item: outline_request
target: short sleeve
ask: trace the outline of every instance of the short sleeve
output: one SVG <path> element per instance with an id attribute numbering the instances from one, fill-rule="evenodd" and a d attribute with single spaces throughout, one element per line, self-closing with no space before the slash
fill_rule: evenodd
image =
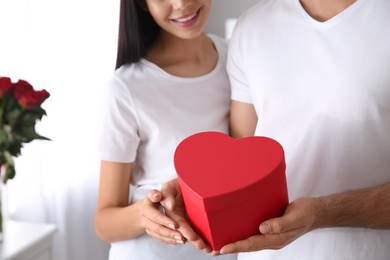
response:
<path id="1" fill-rule="evenodd" d="M 140 140 L 138 133 L 138 126 L 136 113 L 131 95 L 125 85 L 117 78 L 113 75 L 108 81 L 103 91 L 100 108 L 100 122 L 98 150 L 99 154 L 101 160 L 120 162 L 126 163 L 135 161 L 136 153 Z"/>
<path id="2" fill-rule="evenodd" d="M 228 51 L 227 70 L 232 89 L 231 96 L 232 100 L 235 100 L 247 103 L 253 103 L 250 93 L 248 81 L 246 77 L 244 64 L 243 59 L 243 54 L 242 41 L 246 39 L 241 39 L 240 35 L 242 29 L 240 25 L 240 19 L 238 19 L 233 32 L 232 38 L 230 39 Z"/>

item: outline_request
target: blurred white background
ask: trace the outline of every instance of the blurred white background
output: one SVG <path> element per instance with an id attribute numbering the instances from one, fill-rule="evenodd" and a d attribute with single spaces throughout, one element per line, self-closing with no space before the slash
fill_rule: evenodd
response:
<path id="1" fill-rule="evenodd" d="M 48 115 L 36 126 L 39 134 L 52 138 L 51 142 L 35 141 L 25 146 L 20 157 L 16 159 L 16 177 L 7 183 L 9 214 L 10 219 L 34 222 L 46 222 L 56 224 L 58 230 L 54 237 L 54 254 L 56 260 L 92 260 L 107 259 L 107 246 L 95 236 L 93 217 L 96 200 L 99 170 L 99 162 L 96 152 L 96 130 L 100 90 L 112 72 L 115 64 L 118 11 L 119 1 L 98 0 L 0 0 L 0 75 L 28 80 L 36 89 L 46 89 L 52 96 L 42 104 Z"/>
<path id="2" fill-rule="evenodd" d="M 119 1 L 104 0 L 0 0 L 0 76 L 7 76 L 17 79 L 24 79 L 31 83 L 36 90 L 45 89 L 52 95 L 43 105 L 48 115 L 37 126 L 38 134 L 52 138 L 52 142 L 42 141 L 35 141 L 25 146 L 20 157 L 15 160 L 17 176 L 7 184 L 8 208 L 9 219 L 33 222 L 53 223 L 59 228 L 54 237 L 54 260 L 107 260 L 108 245 L 100 241 L 95 235 L 93 219 L 97 196 L 99 169 L 99 162 L 96 151 L 98 112 L 98 106 L 102 88 L 114 69 L 116 53 Z M 225 19 L 238 17 L 241 11 L 258 1 L 213 0 L 213 10 L 206 31 L 225 36 Z"/>

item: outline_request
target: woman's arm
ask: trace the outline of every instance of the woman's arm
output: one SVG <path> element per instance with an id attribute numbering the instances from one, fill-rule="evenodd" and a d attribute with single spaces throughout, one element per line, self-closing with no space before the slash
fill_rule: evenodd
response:
<path id="1" fill-rule="evenodd" d="M 101 164 L 99 190 L 98 199 L 95 217 L 95 226 L 97 235 L 104 241 L 111 242 L 131 239 L 136 237 L 142 235 L 145 231 L 141 224 L 141 216 L 139 208 L 143 201 L 130 205 L 129 206 L 130 180 L 132 168 L 130 163 L 121 163 L 102 161 Z"/>

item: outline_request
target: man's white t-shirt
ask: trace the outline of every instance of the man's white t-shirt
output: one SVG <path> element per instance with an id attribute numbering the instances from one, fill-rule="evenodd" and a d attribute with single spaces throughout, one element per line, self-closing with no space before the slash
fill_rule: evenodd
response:
<path id="1" fill-rule="evenodd" d="M 274 138 L 284 146 L 287 167 L 286 171 L 290 201 L 303 196 L 317 196 L 370 187 L 390 182 L 390 0 L 358 0 L 348 8 L 326 22 L 318 22 L 308 15 L 298 0 L 262 0 L 239 18 L 229 44 L 228 71 L 232 87 L 232 99 L 253 104 L 258 115 L 256 135 Z M 329 228 L 314 231 L 304 235 L 283 249 L 239 254 L 239 259 L 337 260 L 347 259 L 356 260 L 374 259 L 379 260 L 390 259 L 390 230 L 376 230 L 357 228 Z"/>
<path id="2" fill-rule="evenodd" d="M 144 59 L 137 63 L 123 66 L 117 70 L 108 82 L 104 96 L 102 108 L 102 124 L 99 147 L 101 160 L 129 163 L 133 163 L 133 169 L 131 182 L 132 194 L 131 203 L 143 199 L 151 189 L 160 189 L 162 184 L 171 179 L 176 178 L 176 174 L 173 162 L 173 155 L 178 144 L 187 137 L 198 132 L 207 131 L 215 131 L 228 133 L 228 119 L 230 107 L 230 85 L 226 69 L 227 44 L 225 40 L 215 35 L 209 35 L 218 51 L 219 58 L 216 67 L 209 73 L 199 77 L 187 78 L 177 77 L 169 74 L 154 64 Z M 216 259 L 210 255 L 196 249 L 188 243 L 181 246 L 167 245 L 145 234 L 135 239 L 112 243 L 109 260 L 116 260 L 142 259 L 149 260 L 165 259 L 174 260 L 190 259 L 194 260 L 203 259 Z M 228 260 L 236 259 L 236 254 L 220 258 Z"/>

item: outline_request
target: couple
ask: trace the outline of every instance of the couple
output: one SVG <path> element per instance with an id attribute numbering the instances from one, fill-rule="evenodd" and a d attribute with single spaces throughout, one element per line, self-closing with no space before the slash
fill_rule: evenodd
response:
<path id="1" fill-rule="evenodd" d="M 387 259 L 390 253 L 390 77 L 388 72 L 390 68 L 390 2 L 386 0 L 263 0 L 242 14 L 230 39 L 225 72 L 226 42 L 214 35 L 205 35 L 203 31 L 211 6 L 211 0 L 122 0 L 122 5 L 117 69 L 107 85 L 100 142 L 101 168 L 99 196 L 96 214 L 96 227 L 99 237 L 112 244 L 109 259 L 212 259 L 215 254 L 220 259 Z M 185 220 L 185 214 L 173 164 L 173 153 L 178 143 L 191 134 L 210 130 L 224 132 L 236 138 L 254 135 L 271 137 L 281 143 L 285 150 L 290 203 L 282 217 L 265 221 L 259 227 L 259 235 L 225 246 L 219 252 L 212 252 Z M 129 27 L 127 16 L 138 17 L 138 26 Z M 160 211 L 160 203 L 165 207 L 166 215 Z M 134 43 L 134 35 L 139 35 L 138 45 Z M 133 193 L 129 204 L 129 193 Z"/>

